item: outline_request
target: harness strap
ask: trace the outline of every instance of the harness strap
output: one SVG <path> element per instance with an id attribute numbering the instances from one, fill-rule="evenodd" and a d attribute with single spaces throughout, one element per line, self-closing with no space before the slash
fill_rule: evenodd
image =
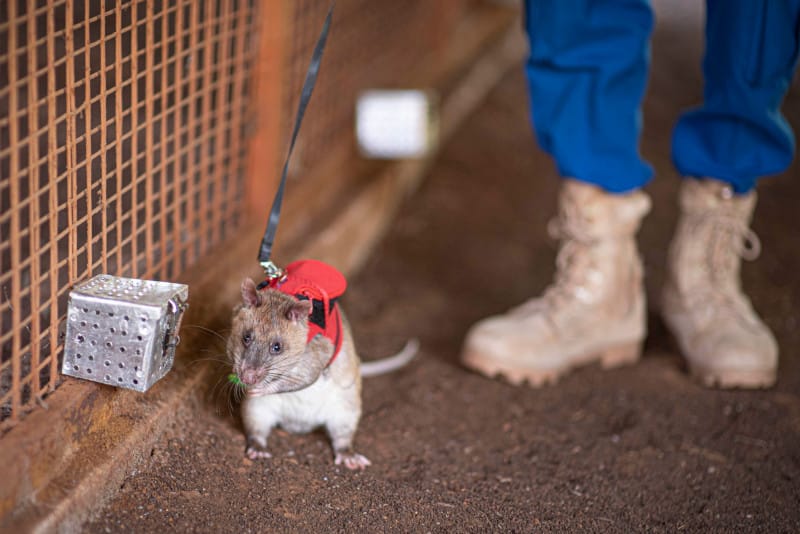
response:
<path id="1" fill-rule="evenodd" d="M 330 366 L 339 354 L 343 343 L 342 326 L 342 321 L 338 306 L 328 298 L 327 293 L 319 287 L 316 287 L 324 294 L 323 299 L 314 299 L 305 293 L 299 293 L 292 296 L 300 300 L 311 300 L 313 305 L 321 301 L 324 312 L 321 325 L 318 318 L 314 317 L 313 311 L 309 317 L 307 343 L 309 343 L 318 335 L 322 335 L 327 338 L 333 343 L 334 349 L 331 357 L 325 367 Z"/>
<path id="2" fill-rule="evenodd" d="M 268 287 L 300 300 L 310 300 L 313 306 L 308 319 L 308 342 L 318 335 L 323 335 L 333 343 L 334 351 L 327 365 L 331 365 L 340 351 L 343 343 L 342 318 L 337 302 L 346 289 L 346 281 L 340 272 L 331 266 L 315 260 L 300 260 L 287 265 L 283 275 L 278 278 L 266 279 L 259 285 L 259 289 Z"/>

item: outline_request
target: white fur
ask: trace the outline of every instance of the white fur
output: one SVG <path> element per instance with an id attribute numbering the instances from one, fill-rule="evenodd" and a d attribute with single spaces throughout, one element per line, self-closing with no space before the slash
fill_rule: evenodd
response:
<path id="1" fill-rule="evenodd" d="M 361 376 L 372 376 L 392 371 L 405 365 L 416 355 L 419 345 L 417 340 L 411 340 L 401 352 L 392 357 L 363 364 L 359 374 L 359 362 L 352 349 L 352 339 L 348 334 L 339 354 L 332 364 L 323 371 L 315 382 L 302 390 L 247 397 L 242 404 L 242 417 L 249 444 L 246 453 L 252 459 L 271 457 L 267 449 L 267 439 L 273 427 L 279 426 L 292 433 L 307 433 L 321 426 L 326 429 L 334 449 L 336 465 L 343 465 L 349 469 L 363 469 L 371 463 L 367 458 L 352 451 L 352 444 L 361 414 L 360 384 Z"/>
<path id="2" fill-rule="evenodd" d="M 336 440 L 350 441 L 357 426 L 360 415 L 359 391 L 356 383 L 348 384 L 336 384 L 330 369 L 326 369 L 313 384 L 299 391 L 266 395 L 258 397 L 249 397 L 244 400 L 242 408 L 243 422 L 249 437 L 256 439 L 262 447 L 266 447 L 266 440 L 272 428 L 279 426 L 292 433 L 305 433 L 322 426 L 327 429 L 336 447 Z M 334 365 L 341 359 L 342 364 L 350 357 L 343 348 Z"/>

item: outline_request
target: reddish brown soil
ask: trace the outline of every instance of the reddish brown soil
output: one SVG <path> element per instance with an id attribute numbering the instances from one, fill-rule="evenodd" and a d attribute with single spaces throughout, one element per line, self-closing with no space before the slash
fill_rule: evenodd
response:
<path id="1" fill-rule="evenodd" d="M 764 242 L 762 257 L 743 269 L 744 286 L 781 343 L 780 380 L 770 392 L 705 390 L 688 379 L 675 345 L 656 314 L 668 239 L 675 224 L 677 180 L 669 163 L 669 130 L 680 109 L 699 101 L 700 14 L 693 10 L 661 13 L 654 48 L 654 69 L 645 110 L 644 154 L 656 166 L 658 178 L 647 188 L 656 205 L 640 234 L 651 306 L 650 331 L 644 358 L 638 365 L 610 372 L 591 366 L 566 377 L 557 386 L 534 389 L 511 386 L 470 373 L 457 363 L 463 333 L 475 319 L 507 308 L 542 290 L 552 276 L 555 247 L 546 237 L 545 224 L 553 214 L 557 183 L 551 162 L 535 147 L 527 121 L 528 106 L 522 73 L 511 73 L 443 151 L 422 189 L 407 202 L 393 228 L 360 275 L 352 277 L 346 303 L 365 360 L 396 351 L 408 336 L 419 336 L 423 352 L 408 369 L 365 381 L 364 410 L 356 447 L 374 462 L 365 472 L 355 473 L 334 466 L 326 437 L 274 434 L 271 460 L 255 462 L 243 458 L 244 438 L 223 402 L 197 404 L 193 417 L 175 426 L 152 451 L 150 462 L 128 477 L 118 495 L 87 528 L 94 532 L 249 532 L 282 531 L 394 532 L 631 531 L 800 531 L 800 276 L 800 243 L 796 214 L 800 190 L 800 167 L 762 183 L 754 228 Z M 800 129 L 800 87 L 795 87 L 784 108 L 796 129 Z"/>

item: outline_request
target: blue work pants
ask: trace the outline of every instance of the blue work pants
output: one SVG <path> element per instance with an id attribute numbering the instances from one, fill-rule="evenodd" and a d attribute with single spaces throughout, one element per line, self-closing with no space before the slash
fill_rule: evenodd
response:
<path id="1" fill-rule="evenodd" d="M 649 63 L 649 42 L 655 16 L 648 0 L 525 0 L 525 23 L 530 43 L 530 55 L 526 65 L 534 130 L 543 149 L 554 156 L 560 175 L 595 184 L 610 192 L 626 192 L 643 186 L 652 176 L 653 170 L 638 153 L 641 128 L 641 103 L 646 86 Z M 738 194 L 753 189 L 758 178 L 784 171 L 794 156 L 794 135 L 779 110 L 796 66 L 800 41 L 800 0 L 707 0 L 703 103 L 680 117 L 673 131 L 672 159 L 680 175 L 696 177 L 711 177 L 730 183 Z"/>

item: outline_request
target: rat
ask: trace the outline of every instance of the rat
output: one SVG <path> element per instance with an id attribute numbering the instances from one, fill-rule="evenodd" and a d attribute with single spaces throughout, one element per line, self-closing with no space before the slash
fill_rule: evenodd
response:
<path id="1" fill-rule="evenodd" d="M 338 353 L 332 341 L 323 335 L 316 335 L 308 341 L 309 322 L 313 309 L 313 303 L 270 288 L 259 290 L 252 279 L 246 278 L 241 285 L 242 303 L 234 309 L 231 333 L 227 342 L 227 352 L 238 380 L 244 385 L 246 394 L 240 408 L 247 441 L 246 454 L 249 459 L 268 458 L 267 440 L 272 429 L 277 425 L 292 433 L 305 433 L 323 426 L 330 437 L 336 463 L 352 470 L 360 470 L 372 464 L 367 458 L 353 450 L 353 440 L 361 415 L 361 378 L 383 374 L 401 368 L 414 357 L 418 349 L 418 342 L 412 339 L 401 352 L 391 357 L 362 364 L 356 351 L 350 326 L 339 304 L 343 338 Z"/>

